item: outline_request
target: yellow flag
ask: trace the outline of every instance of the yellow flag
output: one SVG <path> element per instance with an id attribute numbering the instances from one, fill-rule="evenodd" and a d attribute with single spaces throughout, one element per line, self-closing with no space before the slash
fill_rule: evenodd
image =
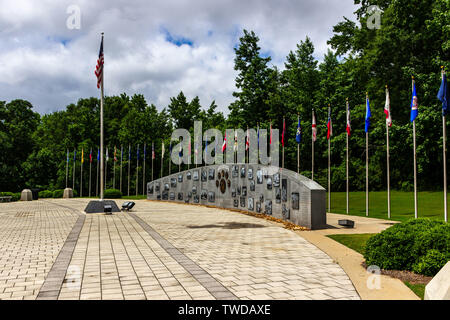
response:
<path id="1" fill-rule="evenodd" d="M 84 163 L 84 151 L 82 147 L 81 161 L 81 163 Z"/>

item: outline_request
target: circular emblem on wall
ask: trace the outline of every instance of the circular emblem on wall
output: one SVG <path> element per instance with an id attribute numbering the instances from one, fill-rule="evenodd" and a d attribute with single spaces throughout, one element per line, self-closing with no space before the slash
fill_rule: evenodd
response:
<path id="1" fill-rule="evenodd" d="M 228 185 L 228 189 L 231 185 L 231 181 L 228 178 L 228 172 L 224 170 L 222 170 L 218 172 L 218 180 L 216 180 L 216 187 L 219 188 L 221 193 L 224 194 L 226 191 Z"/>

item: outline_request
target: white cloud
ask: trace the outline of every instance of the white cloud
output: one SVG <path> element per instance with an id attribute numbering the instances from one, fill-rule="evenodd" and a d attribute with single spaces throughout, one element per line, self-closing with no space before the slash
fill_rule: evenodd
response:
<path id="1" fill-rule="evenodd" d="M 59 110 L 83 97 L 98 96 L 94 71 L 99 48 L 100 32 L 105 31 L 105 93 L 109 95 L 143 93 L 149 103 L 154 103 L 160 109 L 167 106 L 171 97 L 177 95 L 181 89 L 190 100 L 198 95 L 205 108 L 215 99 L 221 110 L 227 112 L 227 107 L 233 100 L 232 93 L 235 89 L 234 49 L 243 28 L 254 30 L 259 37 L 262 51 L 270 54 L 273 59 L 272 63 L 282 68 L 284 59 L 290 50 L 295 50 L 297 44 L 308 35 L 316 46 L 316 57 L 321 58 L 328 48 L 326 42 L 332 34 L 332 27 L 345 16 L 350 17 L 355 9 L 352 1 L 299 0 L 263 1 L 259 0 L 199 1 L 186 0 L 134 1 L 66 1 L 0 0 L 0 36 L 0 100 L 23 98 L 29 100 L 38 112 L 43 113 Z M 67 9 L 71 5 L 78 5 L 81 10 L 81 30 L 70 30 L 66 27 Z M 166 40 L 167 32 L 177 41 L 193 44 L 177 45 Z"/>

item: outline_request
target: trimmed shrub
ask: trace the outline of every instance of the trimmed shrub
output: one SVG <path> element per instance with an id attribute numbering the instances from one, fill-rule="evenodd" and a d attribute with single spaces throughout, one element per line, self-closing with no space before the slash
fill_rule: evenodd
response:
<path id="1" fill-rule="evenodd" d="M 64 190 L 60 189 L 56 189 L 58 190 L 53 191 L 53 198 L 62 198 L 64 193 Z"/>
<path id="2" fill-rule="evenodd" d="M 45 190 L 41 191 L 40 190 L 38 194 L 39 198 L 52 198 L 53 196 L 53 191 Z"/>
<path id="3" fill-rule="evenodd" d="M 4 192 L 0 192 L 0 196 L 10 196 L 12 197 L 10 201 L 19 201 L 21 196 L 21 193 Z"/>
<path id="4" fill-rule="evenodd" d="M 415 219 L 397 224 L 372 237 L 367 241 L 364 255 L 367 265 L 376 265 L 383 269 L 416 271 L 421 274 L 427 275 L 431 272 L 439 271 L 445 264 L 450 256 L 450 226 L 444 222 L 428 219 Z"/>
<path id="5" fill-rule="evenodd" d="M 122 193 L 117 189 L 106 189 L 104 193 L 104 198 L 107 199 L 117 199 L 122 197 Z"/>

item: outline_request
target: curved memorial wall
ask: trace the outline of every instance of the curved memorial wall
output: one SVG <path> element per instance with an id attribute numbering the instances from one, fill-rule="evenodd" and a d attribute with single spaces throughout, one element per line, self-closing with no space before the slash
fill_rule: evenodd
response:
<path id="1" fill-rule="evenodd" d="M 231 208 L 270 215 L 310 229 L 318 229 L 326 226 L 326 190 L 315 182 L 290 170 L 255 164 L 222 164 L 195 168 L 152 181 L 147 184 L 147 199 L 185 203 L 201 204 L 225 208 Z"/>

